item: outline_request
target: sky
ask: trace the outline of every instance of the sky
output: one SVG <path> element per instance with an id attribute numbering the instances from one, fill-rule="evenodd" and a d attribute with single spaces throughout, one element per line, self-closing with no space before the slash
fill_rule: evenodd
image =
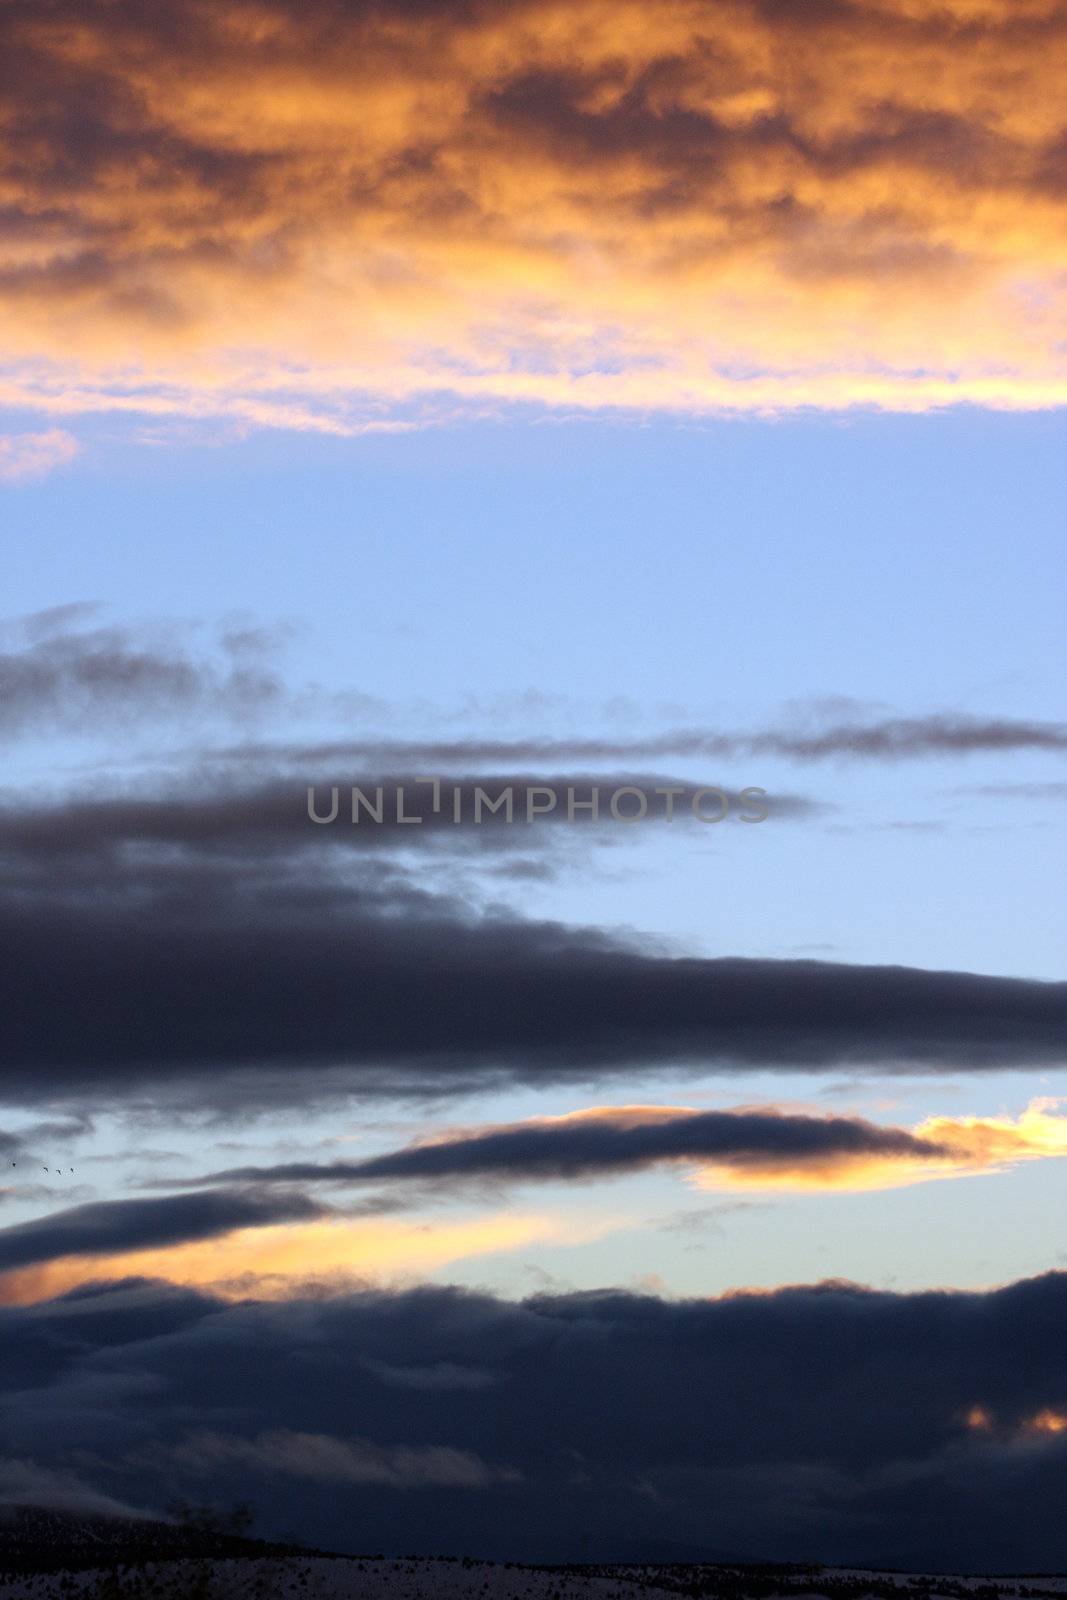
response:
<path id="1" fill-rule="evenodd" d="M 0 1500 L 155 1513 L 178 1497 L 254 1503 L 260 1532 L 344 1548 L 540 1559 L 747 1558 L 1030 1570 L 1067 1566 L 1059 1502 L 1067 1444 L 1064 810 L 1063 449 L 1067 8 L 1053 0 L 723 0 L 722 5 L 314 0 L 128 8 L 3 0 L 0 232 L 0 942 Z"/>

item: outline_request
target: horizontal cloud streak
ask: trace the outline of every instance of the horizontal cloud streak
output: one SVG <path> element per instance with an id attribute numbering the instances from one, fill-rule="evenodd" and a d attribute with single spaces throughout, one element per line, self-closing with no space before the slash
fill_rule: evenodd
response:
<path id="1" fill-rule="evenodd" d="M 977 974 L 806 961 L 680 958 L 642 951 L 593 931 L 496 915 L 477 918 L 397 880 L 358 890 L 304 871 L 296 876 L 195 861 L 103 876 L 84 870 L 64 889 L 16 876 L 0 895 L 0 946 L 5 954 L 0 1039 L 5 1095 L 24 1100 L 70 1091 L 92 1096 L 139 1085 L 151 1097 L 195 1080 L 208 1095 L 225 1094 L 224 1069 L 245 1069 L 231 1093 L 300 1099 L 312 1089 L 307 1073 L 362 1093 L 449 1092 L 511 1081 L 585 1081 L 625 1066 L 825 1067 L 842 1065 L 976 1070 L 1044 1065 L 1063 1060 L 1067 985 Z"/>
<path id="2" fill-rule="evenodd" d="M 806 1166 L 824 1170 L 866 1159 L 933 1161 L 948 1154 L 945 1147 L 896 1128 L 881 1127 L 858 1118 L 791 1115 L 771 1110 L 698 1112 L 684 1108 L 649 1106 L 600 1107 L 563 1116 L 462 1132 L 362 1160 L 319 1165 L 298 1162 L 263 1168 L 241 1168 L 209 1175 L 200 1182 L 281 1181 L 375 1182 L 384 1180 L 433 1181 L 495 1180 L 499 1182 L 568 1181 L 639 1171 L 659 1165 L 707 1163 L 729 1169 L 802 1173 Z"/>
<path id="3" fill-rule="evenodd" d="M 373 1485 L 399 1489 L 440 1488 L 483 1488 L 495 1481 L 514 1482 L 520 1475 L 512 1469 L 491 1467 L 473 1452 L 442 1446 L 382 1446 L 366 1439 L 338 1439 L 329 1435 L 278 1429 L 266 1430 L 252 1439 L 203 1431 L 190 1436 L 169 1450 L 146 1451 L 147 1460 L 158 1469 L 167 1465 L 189 1473 L 210 1476 L 220 1469 L 239 1468 L 256 1473 L 329 1484 Z"/>
<path id="4" fill-rule="evenodd" d="M 619 831 L 635 820 L 644 800 L 644 823 L 674 819 L 679 825 L 713 827 L 747 818 L 755 826 L 761 819 L 800 820 L 819 817 L 833 808 L 799 794 L 738 791 L 729 787 L 708 787 L 670 776 L 632 773 L 570 774 L 563 776 L 498 773 L 439 779 L 439 810 L 434 811 L 432 786 L 409 777 L 374 774 L 340 783 L 272 779 L 258 784 L 221 784 L 163 798 L 145 794 L 0 808 L 0 852 L 38 862 L 121 853 L 134 845 L 254 855 L 338 846 L 358 850 L 407 848 L 431 836 L 438 845 L 470 835 L 469 842 L 490 847 L 506 832 L 511 843 L 529 843 L 528 834 L 547 825 L 570 824 L 572 832 L 599 824 Z M 618 819 L 611 810 L 612 797 L 623 787 L 641 792 L 618 797 Z M 597 789 L 597 817 L 589 809 L 592 790 Z"/>
<path id="5" fill-rule="evenodd" d="M 765 1108 L 705 1111 L 652 1105 L 604 1106 L 560 1116 L 452 1132 L 359 1161 L 298 1162 L 230 1169 L 183 1181 L 178 1186 L 225 1182 L 358 1184 L 397 1181 L 448 1187 L 479 1183 L 501 1186 L 531 1182 L 573 1182 L 640 1172 L 659 1166 L 685 1167 L 705 1188 L 884 1188 L 933 1178 L 1000 1170 L 1013 1162 L 1067 1154 L 1067 1118 L 1055 1114 L 1056 1101 L 1035 1101 L 1019 1119 L 933 1117 L 915 1130 L 879 1125 L 854 1116 L 814 1116 Z"/>
<path id="6" fill-rule="evenodd" d="M 1008 717 L 978 717 L 955 712 L 938 712 L 910 718 L 898 717 L 819 723 L 730 732 L 685 727 L 649 737 L 622 739 L 587 738 L 427 741 L 346 741 L 310 745 L 240 746 L 216 754 L 238 761 L 278 761 L 319 768 L 338 763 L 394 762 L 425 768 L 516 762 L 631 762 L 644 759 L 767 757 L 803 762 L 843 759 L 890 761 L 1030 751 L 1060 753 L 1067 751 L 1067 724 Z"/>
<path id="7" fill-rule="evenodd" d="M 868 404 L 912 410 L 962 402 L 1021 408 L 1061 404 L 1067 396 L 1059 281 L 1066 233 L 1060 64 L 1067 23 L 1062 1 L 921 6 L 854 0 L 790 7 L 763 0 L 664 0 L 552 7 L 539 0 L 452 7 L 267 0 L 214 10 L 190 0 L 162 0 L 150 10 L 8 0 L 0 18 L 7 90 L 5 240 L 0 257 L 0 331 L 9 354 L 0 400 L 65 415 L 108 406 L 343 432 L 403 424 L 405 406 L 502 403 L 704 411 Z"/>
<path id="8" fill-rule="evenodd" d="M 175 1195 L 157 1199 L 116 1200 L 86 1204 L 0 1230 L 0 1272 L 72 1256 L 105 1256 L 211 1238 L 237 1230 L 319 1218 L 329 1209 L 301 1194 L 210 1191 L 194 1195 Z"/>

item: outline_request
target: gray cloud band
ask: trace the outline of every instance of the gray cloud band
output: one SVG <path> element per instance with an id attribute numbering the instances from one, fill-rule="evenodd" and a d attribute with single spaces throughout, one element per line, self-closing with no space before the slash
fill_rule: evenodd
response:
<path id="1" fill-rule="evenodd" d="M 592 783 L 588 785 L 507 784 L 495 794 L 477 784 L 469 795 L 465 786 L 435 777 L 415 777 L 407 784 L 351 787 L 343 806 L 341 786 L 330 785 L 326 801 L 320 798 L 316 784 L 307 786 L 307 811 L 310 822 L 323 826 L 346 820 L 353 825 L 420 824 L 426 819 L 427 804 L 432 814 L 458 824 L 483 822 L 530 823 L 553 812 L 568 822 L 596 821 L 607 818 L 628 825 L 658 816 L 669 822 L 684 814 L 708 825 L 723 822 L 734 811 L 739 822 L 754 824 L 767 820 L 766 789 L 750 785 L 737 793 L 715 786 L 668 785 L 649 788 L 632 784 L 610 787 Z"/>

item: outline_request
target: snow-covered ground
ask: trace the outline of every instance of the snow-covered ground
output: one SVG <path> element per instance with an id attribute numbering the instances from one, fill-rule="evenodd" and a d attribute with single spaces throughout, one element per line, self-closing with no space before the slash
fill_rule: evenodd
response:
<path id="1" fill-rule="evenodd" d="M 1035 1600 L 1067 1593 L 1067 1577 L 945 1577 L 831 1568 L 782 1571 L 694 1566 L 638 1566 L 536 1567 L 456 1559 L 452 1560 L 300 1557 L 290 1558 L 163 1562 L 147 1567 L 39 1574 L 0 1579 L 0 1600 L 112 1600 L 156 1595 L 178 1600 L 356 1600 L 677 1600 L 681 1597 L 707 1596 L 711 1600 L 788 1600 L 794 1596 L 809 1600 L 885 1600 L 895 1592 L 919 1600 L 957 1600 L 980 1591 L 982 1600 Z"/>

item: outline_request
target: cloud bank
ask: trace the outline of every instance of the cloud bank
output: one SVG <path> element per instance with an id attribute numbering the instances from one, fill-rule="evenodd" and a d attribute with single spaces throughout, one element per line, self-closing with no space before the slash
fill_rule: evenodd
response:
<path id="1" fill-rule="evenodd" d="M 1067 1433 L 1053 1425 L 1067 1414 L 1067 1274 L 1056 1273 L 991 1291 L 894 1293 L 836 1282 L 673 1302 L 612 1289 L 510 1302 L 438 1287 L 281 1302 L 226 1302 L 197 1291 L 130 1279 L 87 1287 L 45 1304 L 0 1308 L 0 1360 L 16 1378 L 5 1399 L 6 1450 L 28 1471 L 57 1477 L 75 1470 L 97 1494 L 150 1507 L 181 1493 L 197 1501 L 252 1500 L 265 1535 L 294 1531 L 324 1547 L 536 1559 L 669 1555 L 670 1549 L 758 1560 L 811 1559 L 945 1571 L 1063 1570 L 1067 1549 L 1060 1508 Z M 478 1383 L 426 1382 L 430 1373 L 478 1373 Z"/>

